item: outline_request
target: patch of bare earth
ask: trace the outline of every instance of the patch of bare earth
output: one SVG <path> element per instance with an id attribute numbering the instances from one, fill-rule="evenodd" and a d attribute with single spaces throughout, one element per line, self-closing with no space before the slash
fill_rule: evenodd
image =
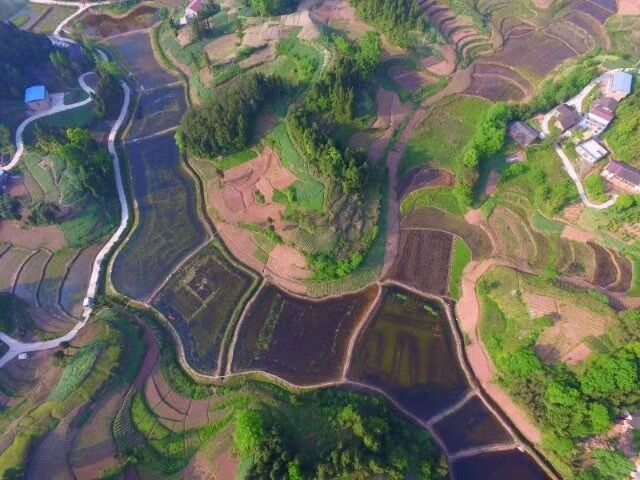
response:
<path id="1" fill-rule="evenodd" d="M 33 250 L 44 248 L 51 250 L 57 250 L 62 248 L 68 244 L 63 232 L 58 225 L 52 225 L 36 227 L 24 228 L 17 222 L 6 220 L 0 221 L 0 243 L 8 243 Z"/>
<path id="2" fill-rule="evenodd" d="M 449 43 L 438 47 L 443 58 L 439 61 L 434 57 L 429 57 L 421 61 L 422 66 L 435 75 L 446 76 L 453 74 L 455 70 L 457 61 L 457 57 L 455 49 Z"/>
<path id="3" fill-rule="evenodd" d="M 546 9 L 550 8 L 553 4 L 555 0 L 533 0 L 533 2 L 536 8 L 541 9 Z"/>
<path id="4" fill-rule="evenodd" d="M 640 15 L 640 0 L 618 0 L 618 15 Z"/>
<path id="5" fill-rule="evenodd" d="M 338 30 L 343 30 L 351 40 L 356 40 L 360 38 L 369 31 L 374 29 L 365 23 L 359 20 L 354 7 L 345 0 L 327 0 L 311 11 L 311 18 Z"/>
<path id="6" fill-rule="evenodd" d="M 223 240 L 234 255 L 244 263 L 274 280 L 285 288 L 299 292 L 305 289 L 298 282 L 311 274 L 306 268 L 306 259 L 292 247 L 278 243 L 268 254 L 266 262 L 258 259 L 259 249 L 254 240 L 251 232 L 242 228 L 243 224 L 257 225 L 259 229 L 266 230 L 271 225 L 278 234 L 286 240 L 293 232 L 293 225 L 282 218 L 285 206 L 273 202 L 273 195 L 276 190 L 284 190 L 296 181 L 296 177 L 283 167 L 276 152 L 267 147 L 260 156 L 250 161 L 226 171 L 220 188 L 211 195 L 210 202 L 219 216 L 216 226 Z M 264 201 L 256 202 L 257 191 Z"/>
<path id="7" fill-rule="evenodd" d="M 207 44 L 204 48 L 206 54 L 213 64 L 220 63 L 232 57 L 236 48 L 236 43 L 240 40 L 235 33 L 231 33 L 216 38 Z"/>
<path id="8" fill-rule="evenodd" d="M 581 243 L 596 242 L 596 244 L 599 240 L 599 237 L 595 234 L 593 232 L 589 232 L 570 225 L 566 225 L 563 230 L 561 234 L 561 238 L 576 241 Z"/>

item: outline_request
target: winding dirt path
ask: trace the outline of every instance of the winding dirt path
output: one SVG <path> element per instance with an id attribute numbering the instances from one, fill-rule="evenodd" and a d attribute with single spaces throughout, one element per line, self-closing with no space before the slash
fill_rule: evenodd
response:
<path id="1" fill-rule="evenodd" d="M 541 432 L 529 419 L 523 410 L 514 403 L 512 399 L 492 382 L 496 376 L 496 370 L 480 337 L 479 331 L 480 315 L 480 304 L 476 290 L 476 286 L 479 279 L 495 266 L 511 266 L 506 262 L 495 259 L 490 259 L 481 262 L 473 261 L 468 264 L 463 273 L 461 290 L 462 294 L 456 306 L 456 316 L 462 331 L 469 336 L 470 343 L 466 348 L 467 357 L 476 378 L 486 392 L 525 437 L 534 444 L 539 444 L 542 439 Z"/>

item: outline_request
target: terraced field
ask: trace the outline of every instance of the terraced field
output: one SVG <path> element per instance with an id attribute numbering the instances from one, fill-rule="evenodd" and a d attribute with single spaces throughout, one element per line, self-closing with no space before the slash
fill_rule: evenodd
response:
<path id="1" fill-rule="evenodd" d="M 222 368 L 219 361 L 223 348 L 224 341 L 230 337 L 230 329 L 235 323 L 256 281 L 254 276 L 234 266 L 214 244 L 205 247 L 183 265 L 174 273 L 166 284 L 152 299 L 152 303 L 169 321 L 180 335 L 187 359 L 194 368 L 208 373 L 217 372 Z"/>
<path id="2" fill-rule="evenodd" d="M 298 385 L 309 385 L 338 380 L 342 374 L 350 340 L 358 327 L 372 307 L 379 287 L 371 286 L 361 292 L 332 299 L 312 301 L 286 294 L 273 285 L 264 288 L 252 302 L 238 330 L 231 368 L 232 372 L 259 370 L 266 371 Z"/>

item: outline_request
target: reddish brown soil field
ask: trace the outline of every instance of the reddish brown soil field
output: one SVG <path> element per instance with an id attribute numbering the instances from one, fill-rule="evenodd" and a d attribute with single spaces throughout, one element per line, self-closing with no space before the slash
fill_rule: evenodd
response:
<path id="1" fill-rule="evenodd" d="M 622 15 L 640 15 L 640 0 L 620 0 L 618 13 Z"/>
<path id="2" fill-rule="evenodd" d="M 451 234 L 436 230 L 410 230 L 402 229 L 401 233 L 400 248 L 396 262 L 389 275 L 394 279 L 425 292 L 442 296 L 447 294 L 448 288 L 449 264 L 452 250 L 453 238 Z"/>
<path id="3" fill-rule="evenodd" d="M 543 76 L 549 73 L 561 63 L 565 60 L 575 55 L 575 52 L 560 41 L 550 37 L 541 32 L 537 32 L 530 35 L 507 39 L 501 51 L 484 59 L 519 68 L 523 68 L 533 73 L 538 76 Z"/>
<path id="4" fill-rule="evenodd" d="M 476 96 L 491 101 L 521 101 L 524 97 L 523 91 L 515 84 L 499 76 L 495 75 L 474 74 L 472 77 L 472 82 L 470 87 L 465 93 L 472 96 Z"/>
<path id="5" fill-rule="evenodd" d="M 633 268 L 629 259 L 618 253 L 612 250 L 610 250 L 620 270 L 620 274 L 615 284 L 611 285 L 608 290 L 616 292 L 625 292 L 630 289 L 633 275 Z"/>
<path id="6" fill-rule="evenodd" d="M 401 228 L 426 228 L 437 229 L 449 232 L 462 237 L 471 250 L 474 258 L 489 257 L 492 251 L 491 241 L 488 236 L 482 228 L 478 226 L 469 224 L 462 218 L 448 214 L 440 210 L 432 208 L 414 209 L 410 214 L 402 219 Z"/>
<path id="7" fill-rule="evenodd" d="M 606 287 L 615 282 L 617 278 L 617 269 L 608 250 L 596 243 L 590 242 L 589 245 L 595 253 L 596 259 L 596 269 L 593 280 L 593 283 L 602 287 Z"/>
<path id="8" fill-rule="evenodd" d="M 399 183 L 398 187 L 399 195 L 401 199 L 405 197 L 410 193 L 416 190 L 424 188 L 445 187 L 449 187 L 454 185 L 455 178 L 453 174 L 447 170 L 425 167 L 419 167 L 406 173 Z"/>
<path id="9" fill-rule="evenodd" d="M 564 17 L 564 18 L 589 34 L 593 38 L 600 42 L 602 44 L 606 44 L 606 37 L 596 20 L 589 16 L 578 12 L 573 11 Z"/>
<path id="10" fill-rule="evenodd" d="M 26 301 L 32 306 L 37 306 L 37 300 L 36 295 L 46 264 L 52 254 L 45 250 L 40 250 L 33 255 L 29 259 L 22 267 L 15 286 L 14 293 L 21 298 Z"/>
<path id="11" fill-rule="evenodd" d="M 614 13 L 610 11 L 595 4 L 598 2 L 593 2 L 585 0 L 578 0 L 571 3 L 568 7 L 575 10 L 586 14 L 596 19 L 599 23 L 604 24 L 609 17 Z"/>
<path id="12" fill-rule="evenodd" d="M 0 221 L 0 242 L 4 242 L 34 250 L 40 248 L 47 248 L 51 250 L 56 250 L 62 248 L 67 244 L 64 234 L 58 225 L 53 225 L 29 228 L 19 228 L 18 223 L 11 221 Z"/>
<path id="13" fill-rule="evenodd" d="M 149 5 L 143 5 L 136 8 L 123 17 L 117 18 L 104 13 L 89 13 L 82 15 L 80 19 L 85 25 L 85 32 L 89 35 L 104 38 L 136 30 L 149 28 L 159 21 L 158 9 Z"/>
<path id="14" fill-rule="evenodd" d="M 261 370 L 269 372 L 295 384 L 308 385 L 335 380 L 341 376 L 350 339 L 357 326 L 371 306 L 378 292 L 378 287 L 371 286 L 361 292 L 321 301 L 310 301 L 289 295 L 270 284 L 264 288 L 254 300 L 240 326 L 233 354 L 232 368 L 234 372 Z"/>
<path id="15" fill-rule="evenodd" d="M 577 33 L 574 25 L 567 21 L 562 20 L 557 22 L 554 22 L 548 26 L 545 30 L 548 34 L 559 38 L 564 41 L 579 54 L 583 54 L 590 50 L 594 45 L 594 39 L 591 37 L 586 37 Z"/>
<path id="16" fill-rule="evenodd" d="M 396 65 L 389 68 L 388 73 L 391 78 L 397 83 L 410 92 L 414 92 L 420 88 L 431 83 L 434 83 L 435 79 L 420 72 L 403 67 L 403 66 Z"/>

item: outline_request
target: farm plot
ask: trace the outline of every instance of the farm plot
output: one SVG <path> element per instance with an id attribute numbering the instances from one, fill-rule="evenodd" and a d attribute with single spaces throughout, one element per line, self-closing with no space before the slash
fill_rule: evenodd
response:
<path id="1" fill-rule="evenodd" d="M 420 166 L 439 167 L 451 169 L 454 167 L 459 151 L 466 143 L 472 135 L 481 116 L 490 105 L 487 101 L 472 97 L 457 97 L 452 100 L 445 100 L 431 107 L 431 111 L 417 127 L 408 145 L 407 150 L 400 166 L 399 176 L 402 176 L 412 169 Z"/>
<path id="2" fill-rule="evenodd" d="M 98 252 L 102 247 L 102 243 L 97 243 L 84 250 L 79 254 L 71 265 L 68 271 L 60 290 L 60 303 L 64 310 L 74 317 L 81 317 L 83 310 L 83 301 L 85 297 L 92 269 L 94 259 Z"/>
<path id="3" fill-rule="evenodd" d="M 142 89 L 149 89 L 161 87 L 176 81 L 176 78 L 161 67 L 157 62 L 155 58 L 149 34 L 144 32 L 114 38 L 109 41 L 122 62 L 125 66 L 137 79 Z"/>
<path id="4" fill-rule="evenodd" d="M 574 51 L 560 40 L 549 36 L 541 32 L 536 32 L 529 35 L 524 35 L 510 38 L 506 41 L 502 50 L 484 58 L 488 61 L 523 69 L 524 76 L 536 78 L 544 77 L 564 61 L 576 55 Z"/>
<path id="5" fill-rule="evenodd" d="M 32 251 L 22 248 L 16 247 L 12 247 L 5 251 L 4 251 L 0 257 L 0 292 L 12 292 L 19 272 L 21 267 L 33 253 Z"/>
<path id="6" fill-rule="evenodd" d="M 593 283 L 602 287 L 606 287 L 615 283 L 618 277 L 618 272 L 613 259 L 609 251 L 597 243 L 592 242 L 588 242 L 595 255 L 596 266 L 593 278 Z"/>
<path id="7" fill-rule="evenodd" d="M 188 361 L 194 368 L 209 372 L 221 367 L 217 362 L 229 326 L 234 324 L 254 280 L 249 274 L 233 266 L 218 249 L 214 244 L 205 247 L 176 272 L 153 301 L 154 307 L 164 314 L 176 329 L 181 337 Z"/>
<path id="8" fill-rule="evenodd" d="M 403 229 L 400 233 L 400 241 L 399 254 L 390 275 L 393 279 L 425 292 L 440 296 L 447 294 L 448 290 L 449 267 L 454 235 L 437 230 L 413 229 Z"/>
<path id="9" fill-rule="evenodd" d="M 51 253 L 45 250 L 40 250 L 33 254 L 23 266 L 21 270 L 15 285 L 14 293 L 32 306 L 37 306 L 38 302 L 36 297 L 39 286 L 47 263 L 51 257 Z"/>
<path id="10" fill-rule="evenodd" d="M 432 416 L 463 397 L 469 387 L 455 352 L 454 338 L 442 306 L 434 301 L 424 299 L 405 290 L 393 287 L 385 290 L 381 306 L 357 342 L 348 374 L 349 379 L 383 389 L 408 411 L 425 421 Z"/>
<path id="11" fill-rule="evenodd" d="M 474 395 L 459 409 L 434 424 L 434 428 L 447 447 L 450 452 L 454 453 L 460 450 L 488 445 L 512 440 L 511 436 L 489 409 L 485 405 L 479 397 Z"/>
<path id="12" fill-rule="evenodd" d="M 569 4 L 567 7 L 574 10 L 585 14 L 597 20 L 600 24 L 604 24 L 609 17 L 615 13 L 615 6 L 613 11 L 608 10 L 602 6 L 599 6 L 597 3 L 590 0 L 578 0 Z"/>
<path id="13" fill-rule="evenodd" d="M 98 13 L 92 12 L 82 15 L 79 20 L 81 21 L 84 27 L 84 34 L 104 38 L 136 30 L 149 28 L 160 20 L 159 10 L 151 5 L 142 5 L 130 11 L 126 16 L 117 18 L 105 13 Z"/>
<path id="14" fill-rule="evenodd" d="M 500 101 L 521 101 L 524 97 L 524 93 L 517 85 L 502 77 L 497 75 L 481 74 L 473 74 L 470 87 L 464 93 L 468 95 L 480 97 L 487 100 L 495 102 Z"/>
<path id="15" fill-rule="evenodd" d="M 257 370 L 267 371 L 295 384 L 309 385 L 338 379 L 342 372 L 348 345 L 356 327 L 370 309 L 378 291 L 378 287 L 371 286 L 360 292 L 327 300 L 311 301 L 289 295 L 270 284 L 262 290 L 249 309 L 239 329 L 231 367 L 234 372 Z"/>
<path id="16" fill-rule="evenodd" d="M 135 139 L 144 137 L 176 127 L 179 124 L 183 114 L 187 109 L 183 86 L 178 86 L 159 88 L 141 95 L 137 108 L 132 126 L 128 134 L 128 138 Z"/>
<path id="17" fill-rule="evenodd" d="M 458 236 L 462 238 L 470 249 L 472 253 L 473 259 L 487 258 L 491 255 L 492 249 L 491 242 L 488 236 L 483 229 L 476 225 L 472 225 L 466 222 L 464 218 L 446 213 L 441 210 L 433 208 L 418 208 L 411 211 L 411 213 L 402 218 L 401 229 L 421 228 L 442 230 Z"/>
<path id="18" fill-rule="evenodd" d="M 55 252 L 47 264 L 43 274 L 42 280 L 37 294 L 39 303 L 44 308 L 48 311 L 54 314 L 61 314 L 62 312 L 59 303 L 60 290 L 69 269 L 79 252 L 73 249 L 65 249 Z"/>
<path id="19" fill-rule="evenodd" d="M 590 337 L 598 337 L 605 334 L 608 327 L 614 323 L 614 319 L 608 316 L 600 315 L 565 302 L 557 302 L 557 311 L 551 315 L 558 319 L 552 326 L 544 330 L 538 339 L 535 349 L 539 356 L 548 364 L 555 364 L 562 361 L 571 364 L 581 363 L 591 352 L 590 348 L 583 342 Z"/>
<path id="20" fill-rule="evenodd" d="M 451 466 L 451 470 L 454 478 L 467 479 L 479 478 L 494 479 L 542 480 L 552 480 L 546 474 L 530 456 L 515 449 L 501 452 L 482 453 L 477 455 L 463 458 L 454 462 Z"/>
<path id="21" fill-rule="evenodd" d="M 179 153 L 172 134 L 168 133 L 127 145 L 126 149 L 130 163 L 134 190 L 140 216 L 138 225 L 115 260 L 113 268 L 113 281 L 115 286 L 124 293 L 138 299 L 146 298 L 170 273 L 177 264 L 206 239 L 206 232 L 196 210 L 198 204 L 193 181 L 182 168 Z"/>
<path id="22" fill-rule="evenodd" d="M 453 187 L 455 178 L 453 174 L 447 170 L 424 167 L 419 167 L 408 172 L 402 178 L 398 186 L 399 198 L 404 199 L 410 193 L 416 190 L 424 188 L 449 187 Z"/>

